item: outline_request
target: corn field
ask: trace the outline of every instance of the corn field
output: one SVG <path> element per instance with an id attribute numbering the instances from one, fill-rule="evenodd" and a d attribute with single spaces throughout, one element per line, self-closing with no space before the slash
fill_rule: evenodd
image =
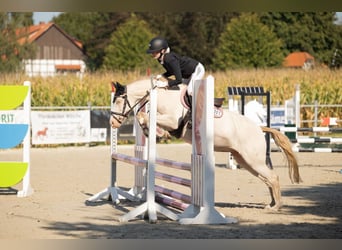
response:
<path id="1" fill-rule="evenodd" d="M 236 70 L 221 72 L 207 72 L 207 75 L 212 74 L 215 79 L 215 97 L 226 97 L 225 105 L 227 102 L 227 86 L 262 86 L 267 91 L 271 91 L 272 105 L 283 105 L 286 100 L 292 98 L 295 92 L 295 87 L 299 84 L 301 92 L 301 105 L 306 104 L 312 104 L 316 101 L 320 104 L 342 104 L 342 70 L 332 70 L 324 68 L 306 71 L 299 69 L 270 69 L 248 70 Z M 81 78 L 71 75 L 41 78 L 37 77 L 29 78 L 24 75 L 13 74 L 0 76 L 0 84 L 4 85 L 9 84 L 22 84 L 26 79 L 32 82 L 32 106 L 56 106 L 60 107 L 65 106 L 87 106 L 90 104 L 93 106 L 110 106 L 111 81 L 117 81 L 124 84 L 146 77 L 146 75 L 138 71 L 126 73 L 122 72 L 90 73 L 86 74 Z M 318 119 L 328 116 L 342 118 L 342 109 L 335 107 L 333 108 L 323 108 L 318 111 Z M 314 112 L 313 108 L 301 108 L 301 120 L 314 120 Z"/>

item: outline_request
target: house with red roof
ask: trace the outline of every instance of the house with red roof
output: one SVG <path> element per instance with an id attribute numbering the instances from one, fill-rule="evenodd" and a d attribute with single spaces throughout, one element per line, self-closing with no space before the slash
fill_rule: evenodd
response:
<path id="1" fill-rule="evenodd" d="M 17 31 L 18 42 L 22 44 L 26 42 L 34 43 L 36 47 L 36 53 L 34 58 L 26 60 L 24 62 L 25 73 L 30 76 L 41 76 L 45 77 L 50 76 L 63 75 L 72 73 L 82 77 L 86 69 L 86 55 L 84 52 L 82 43 L 69 35 L 54 23 L 39 23 L 41 24 L 31 26 L 27 28 L 18 29 Z"/>
<path id="2" fill-rule="evenodd" d="M 306 52 L 292 52 L 294 53 L 290 53 L 285 59 L 283 63 L 284 68 L 285 67 L 294 68 L 302 68 L 306 70 L 308 69 L 312 69 L 314 67 L 314 63 L 315 61 L 313 56 Z"/>

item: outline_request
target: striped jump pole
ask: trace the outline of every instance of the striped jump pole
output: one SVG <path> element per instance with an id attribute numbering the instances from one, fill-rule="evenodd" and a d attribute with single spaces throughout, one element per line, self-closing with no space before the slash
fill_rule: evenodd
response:
<path id="1" fill-rule="evenodd" d="M 159 194 L 168 195 L 166 196 L 172 197 L 185 202 L 186 203 L 190 204 L 191 202 L 191 197 L 190 195 L 186 195 L 182 193 L 163 187 L 159 186 L 156 185 L 155 188 L 156 192 L 161 193 Z M 189 205 L 185 205 L 186 208 Z M 171 199 L 173 198 L 169 198 Z"/>
<path id="2" fill-rule="evenodd" d="M 167 205 L 183 210 L 188 207 L 189 204 L 184 203 L 176 200 L 171 197 L 173 197 L 179 200 L 189 203 L 191 202 L 191 196 L 186 195 L 166 188 L 155 185 L 154 189 L 156 193 L 156 200 Z M 113 153 L 112 155 L 113 159 L 133 165 L 137 167 L 144 168 L 147 166 L 148 162 L 147 160 L 142 159 L 118 153 Z M 157 172 L 155 172 L 155 178 L 164 180 L 186 186 L 191 187 L 191 180 L 184 179 L 179 177 Z M 121 221 L 126 221 L 130 219 L 130 218 L 126 216 L 121 219 Z M 175 219 L 176 215 L 172 215 L 171 219 Z M 173 162 L 172 166 L 177 166 L 177 164 Z M 161 159 L 159 159 L 159 162 L 165 162 Z"/>
<path id="3" fill-rule="evenodd" d="M 338 138 L 324 137 L 315 137 L 313 138 L 303 138 L 291 139 L 289 140 L 293 143 L 326 143 L 335 144 L 342 143 L 342 138 Z"/>
<path id="4" fill-rule="evenodd" d="M 160 191 L 158 192 L 156 192 L 156 198 L 155 196 L 156 201 L 162 203 L 171 207 L 176 208 L 183 211 L 189 207 L 189 204 L 185 203 L 175 199 L 171 198 L 170 195 L 165 195 L 161 192 Z M 157 191 L 157 189 L 155 190 Z"/>
<path id="5" fill-rule="evenodd" d="M 156 201 L 162 204 L 181 210 L 183 210 L 188 207 L 191 202 L 191 196 L 172 190 L 156 185 L 155 186 L 155 195 Z M 158 165 L 174 169 L 187 171 L 191 172 L 191 164 L 189 163 L 179 162 L 167 159 L 156 158 L 156 165 Z M 191 188 L 191 180 L 186 179 L 179 177 L 155 171 L 155 178 L 161 180 L 186 186 Z M 146 186 L 145 181 L 146 177 L 142 168 L 138 166 L 140 161 L 137 161 L 135 175 L 135 187 L 140 187 L 140 191 L 145 189 L 141 188 Z M 136 157 L 142 159 L 146 152 L 147 146 L 144 146 L 144 141 L 140 146 L 135 148 L 135 153 Z M 136 128 L 136 141 L 139 141 L 139 138 L 143 139 L 145 138 L 140 128 Z"/>
<path id="6" fill-rule="evenodd" d="M 289 139 L 292 143 L 296 143 L 292 148 L 294 152 L 299 152 L 297 153 L 304 152 L 310 152 L 331 153 L 342 153 L 342 149 L 341 148 L 337 148 L 323 147 L 325 148 L 317 147 L 313 147 L 307 148 L 301 147 L 297 144 L 341 144 L 342 142 L 342 138 L 321 137 L 314 137 L 312 138 L 303 138 Z M 274 152 L 280 152 L 280 149 L 273 148 L 271 151 Z M 274 143 L 273 139 L 271 141 Z"/>
<path id="7" fill-rule="evenodd" d="M 342 153 L 342 149 L 336 148 L 300 148 L 294 147 L 293 150 L 295 152 L 299 152 L 297 153 L 303 152 L 320 153 Z M 275 152 L 280 152 L 280 149 L 273 149 L 270 151 Z"/>
<path id="8" fill-rule="evenodd" d="M 112 156 L 113 159 L 133 165 L 140 168 L 146 168 L 147 160 L 118 153 L 113 153 Z M 155 186 L 155 192 L 170 196 L 169 199 L 175 198 L 191 204 L 191 196 L 187 195 L 156 185 Z M 191 180 L 186 179 L 171 175 L 159 172 L 155 172 L 155 178 L 158 179 L 163 180 L 182 185 L 189 187 L 191 187 Z M 190 165 L 186 163 L 176 162 L 164 159 L 157 159 L 156 162 L 160 164 L 167 163 L 166 165 L 171 166 L 174 168 L 179 169 L 187 170 Z M 188 206 L 187 204 L 182 204 L 181 209 Z M 186 168 L 181 167 L 185 166 Z M 179 208 L 178 206 L 175 208 Z M 171 204 L 166 204 L 169 205 Z"/>
<path id="9" fill-rule="evenodd" d="M 169 189 L 165 187 L 162 187 L 158 185 L 155 185 L 156 197 L 156 201 L 158 202 L 183 211 L 188 207 L 192 200 L 191 195 L 187 195 L 174 190 Z M 163 181 L 179 185 L 184 187 L 188 187 L 191 191 L 192 180 L 160 172 L 155 173 L 156 178 Z M 174 168 L 178 170 L 183 170 L 191 172 L 191 164 L 178 162 L 162 159 L 157 159 L 157 163 L 162 166 L 170 168 Z"/>
<path id="10" fill-rule="evenodd" d="M 114 158 L 120 156 L 122 161 L 131 162 L 137 166 L 146 167 L 147 171 L 146 176 L 146 201 L 142 204 L 137 207 L 119 218 L 120 221 L 125 222 L 133 219 L 142 214 L 148 215 L 149 221 L 151 223 L 156 223 L 157 219 L 157 213 L 162 214 L 172 220 L 179 220 L 178 214 L 162 206 L 155 201 L 155 180 L 156 174 L 155 170 L 156 162 L 156 133 L 157 125 L 156 127 L 157 105 L 157 89 L 151 89 L 150 94 L 149 121 L 149 132 L 147 152 L 147 161 L 141 159 L 114 154 Z"/>
<path id="11" fill-rule="evenodd" d="M 171 189 L 157 185 L 155 185 L 155 197 L 156 201 L 160 203 L 177 209 L 183 211 L 188 208 L 192 200 L 191 195 L 187 195 Z M 172 168 L 174 169 L 187 171 L 191 172 L 191 164 L 189 163 L 178 162 L 167 159 L 156 158 L 156 164 L 166 167 Z M 190 180 L 175 176 L 166 174 L 164 173 L 156 172 L 156 179 L 158 179 L 185 186 L 191 188 L 192 181 Z"/>
<path id="12" fill-rule="evenodd" d="M 186 179 L 171 175 L 163 173 L 157 172 L 155 172 L 155 175 L 156 179 L 164 180 L 170 182 L 185 186 L 190 187 L 191 187 L 191 180 Z"/>
<path id="13" fill-rule="evenodd" d="M 190 163 L 186 163 L 173 161 L 168 159 L 164 159 L 158 158 L 157 157 L 156 162 L 159 166 L 160 165 L 166 166 L 172 168 L 182 170 L 191 171 L 192 167 Z"/>
<path id="14" fill-rule="evenodd" d="M 301 147 L 300 148 L 298 144 L 314 144 L 322 143 L 337 144 L 342 143 L 342 138 L 322 137 L 311 137 L 313 138 L 305 137 L 301 137 L 297 138 L 289 138 L 290 141 L 297 144 L 293 146 L 293 151 L 298 153 L 303 152 L 310 152 L 315 153 L 313 152 L 328 153 L 341 153 L 342 149 L 338 148 L 318 147 L 313 147 L 307 148 Z M 289 127 L 281 127 L 276 129 L 280 130 L 278 131 L 285 132 L 315 132 L 313 133 L 325 132 L 340 133 L 342 132 L 342 128 L 328 127 L 313 127 L 309 128 Z M 274 152 L 278 152 L 281 150 L 277 149 L 273 149 L 270 151 Z"/>
<path id="15" fill-rule="evenodd" d="M 290 127 L 281 127 L 277 129 L 281 131 L 282 132 L 327 132 L 342 133 L 342 128 L 338 128 L 324 127 L 314 127 L 308 128 Z"/>
<path id="16" fill-rule="evenodd" d="M 169 192 L 171 191 L 165 188 L 155 185 L 155 189 L 156 201 L 160 203 L 180 210 L 184 210 L 191 203 L 191 199 L 188 195 L 179 193 L 176 191 Z M 147 159 L 146 153 L 147 151 L 146 138 L 143 133 L 136 119 L 134 123 L 135 129 L 135 138 L 136 136 L 135 144 L 135 157 L 143 159 Z M 137 196 L 144 200 L 145 189 L 146 185 L 146 170 L 138 166 L 135 166 L 135 181 L 134 188 L 129 192 L 133 192 L 134 196 Z M 156 165 L 160 165 L 166 167 L 174 169 L 187 171 L 191 172 L 191 164 L 189 163 L 179 162 L 167 159 L 156 158 Z M 172 180 L 178 180 L 178 182 L 188 183 L 189 187 L 191 180 L 182 180 L 178 177 L 175 177 L 157 172 L 156 172 L 156 179 L 164 179 L 162 180 L 176 183 Z M 143 109 L 138 108 L 136 109 L 146 112 L 145 106 Z"/>
<path id="17" fill-rule="evenodd" d="M 192 169 L 191 174 L 192 184 L 191 191 L 192 201 L 190 205 L 180 216 L 179 222 L 182 224 L 220 224 L 235 223 L 238 221 L 234 218 L 227 218 L 216 210 L 214 206 L 215 186 L 215 172 L 214 145 L 213 141 L 214 135 L 214 109 L 213 111 L 214 103 L 214 79 L 212 76 L 208 76 L 205 80 L 197 80 L 193 87 L 192 106 Z"/>

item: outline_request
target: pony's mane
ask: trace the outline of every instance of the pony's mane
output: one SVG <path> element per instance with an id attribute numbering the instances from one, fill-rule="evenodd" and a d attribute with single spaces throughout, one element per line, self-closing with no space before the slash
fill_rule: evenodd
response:
<path id="1" fill-rule="evenodd" d="M 150 89 L 151 89 L 151 79 L 149 78 L 145 78 L 133 82 L 126 85 L 127 87 L 127 93 L 130 95 L 132 95 L 138 98 L 142 96 Z"/>

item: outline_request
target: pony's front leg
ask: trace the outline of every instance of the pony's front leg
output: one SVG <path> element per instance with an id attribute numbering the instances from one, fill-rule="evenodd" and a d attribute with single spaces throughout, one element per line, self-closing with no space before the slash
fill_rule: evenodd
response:
<path id="1" fill-rule="evenodd" d="M 136 118 L 139 123 L 141 126 L 145 126 L 148 127 L 149 125 L 149 117 L 147 113 L 145 112 L 139 111 L 141 112 L 139 112 L 136 114 Z"/>
<path id="2" fill-rule="evenodd" d="M 178 116 L 176 120 L 176 116 L 167 115 L 157 114 L 157 125 L 158 125 L 165 129 L 169 131 L 176 130 L 179 126 L 179 121 Z"/>
<path id="3" fill-rule="evenodd" d="M 146 137 L 149 133 L 149 117 L 147 113 L 141 111 L 136 114 L 136 118 L 138 121 Z M 158 126 L 158 114 L 157 117 L 157 126 L 156 133 L 157 137 L 162 137 L 169 138 L 171 137 L 169 133 L 169 132 Z"/>
<path id="4" fill-rule="evenodd" d="M 137 113 L 135 117 L 136 118 L 138 123 L 139 123 L 140 127 L 142 130 L 145 136 L 148 137 L 149 135 L 149 118 L 146 112 L 141 112 L 141 111 Z"/>

